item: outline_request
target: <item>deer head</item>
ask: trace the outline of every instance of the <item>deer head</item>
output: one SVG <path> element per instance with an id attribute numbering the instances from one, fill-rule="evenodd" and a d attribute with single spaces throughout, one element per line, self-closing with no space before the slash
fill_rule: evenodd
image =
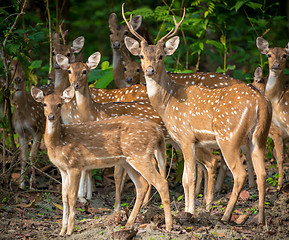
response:
<path id="1" fill-rule="evenodd" d="M 110 37 L 111 47 L 112 49 L 119 50 L 124 47 L 124 36 L 128 34 L 129 32 L 127 26 L 123 25 L 119 25 L 118 22 L 117 15 L 114 13 L 112 13 L 109 18 Z M 131 23 L 134 30 L 137 30 L 140 26 L 142 21 L 142 17 L 139 15 L 138 15 L 133 18 Z"/>
<path id="2" fill-rule="evenodd" d="M 286 62 L 286 59 L 289 54 L 289 43 L 287 44 L 285 48 L 276 47 L 274 48 L 269 48 L 269 43 L 264 38 L 260 37 L 258 37 L 256 41 L 256 44 L 258 48 L 261 53 L 266 55 L 268 58 L 269 65 L 269 69 L 275 72 L 282 71 L 284 70 Z"/>
<path id="3" fill-rule="evenodd" d="M 155 74 L 160 74 L 160 72 L 165 71 L 164 67 L 163 60 L 165 56 L 170 55 L 174 53 L 178 46 L 180 41 L 178 36 L 173 37 L 176 33 L 185 16 L 185 10 L 181 20 L 178 24 L 173 16 L 173 18 L 175 23 L 175 27 L 167 34 L 158 41 L 156 45 L 149 45 L 145 39 L 141 36 L 133 29 L 131 24 L 132 20 L 132 16 L 130 16 L 130 23 L 126 20 L 124 12 L 124 3 L 122 6 L 122 11 L 123 17 L 131 33 L 140 40 L 140 45 L 139 42 L 129 37 L 125 37 L 124 41 L 128 49 L 132 54 L 141 58 L 141 65 L 145 75 L 149 77 L 153 76 Z"/>
<path id="4" fill-rule="evenodd" d="M 52 38 L 53 44 L 53 53 L 52 51 L 54 67 L 56 69 L 60 69 L 56 61 L 56 56 L 57 54 L 61 54 L 65 56 L 69 59 L 69 62 L 73 62 L 75 61 L 75 57 L 74 53 L 79 53 L 83 47 L 84 46 L 84 42 L 85 40 L 83 36 L 76 38 L 70 46 L 62 44 L 60 44 L 58 34 L 54 34 Z"/>
<path id="5" fill-rule="evenodd" d="M 101 56 L 100 52 L 95 52 L 95 53 L 91 55 L 86 63 L 76 62 L 78 63 L 69 63 L 69 59 L 66 56 L 59 54 L 56 55 L 56 59 L 57 63 L 61 69 L 66 70 L 68 71 L 70 84 L 77 90 L 81 89 L 81 88 L 85 87 L 84 84 L 87 84 L 87 75 L 91 69 L 92 69 L 96 68 L 99 63 Z"/>
<path id="6" fill-rule="evenodd" d="M 26 77 L 22 64 L 18 61 L 20 60 L 15 60 L 11 58 L 10 59 L 11 77 L 11 78 L 13 82 L 15 91 L 25 91 L 25 85 Z"/>

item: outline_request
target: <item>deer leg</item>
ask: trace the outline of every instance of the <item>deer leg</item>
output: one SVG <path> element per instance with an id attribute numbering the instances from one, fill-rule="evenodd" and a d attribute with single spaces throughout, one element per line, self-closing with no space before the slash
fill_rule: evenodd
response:
<path id="1" fill-rule="evenodd" d="M 85 197 L 89 200 L 92 199 L 92 181 L 93 183 L 92 174 L 92 170 L 88 170 L 87 173 L 87 185 L 85 186 L 87 186 L 86 190 L 87 188 L 87 192 L 86 196 L 88 197 Z"/>
<path id="2" fill-rule="evenodd" d="M 114 169 L 115 189 L 116 187 L 115 200 L 115 206 L 114 211 L 120 211 L 121 207 L 121 195 L 124 185 L 126 177 L 126 172 L 124 168 L 120 165 L 116 165 Z"/>
<path id="3" fill-rule="evenodd" d="M 238 199 L 238 197 L 240 193 L 246 179 L 247 174 L 242 163 L 241 164 L 240 153 L 240 149 L 241 148 L 228 146 L 228 142 L 225 142 L 219 141 L 219 145 L 221 149 L 224 159 L 232 173 L 233 174 L 234 182 L 232 193 L 226 209 L 224 214 L 221 220 L 225 222 L 231 221 L 230 220 L 231 216 L 235 205 Z"/>
<path id="4" fill-rule="evenodd" d="M 27 159 L 28 149 L 28 140 L 25 136 L 25 133 L 24 136 L 20 136 L 19 134 L 20 151 L 21 151 L 20 155 L 21 161 L 21 170 L 20 183 L 20 187 L 21 189 L 25 189 L 25 175 Z"/>
<path id="5" fill-rule="evenodd" d="M 78 194 L 78 198 L 81 203 L 85 204 L 88 201 L 85 198 L 85 188 L 87 184 L 86 185 L 87 176 L 88 178 L 87 174 L 88 175 L 87 171 L 83 170 L 82 172 L 81 170 L 81 176 L 79 185 Z"/>
<path id="6" fill-rule="evenodd" d="M 278 170 L 278 185 L 277 189 L 279 190 L 282 188 L 283 184 L 283 169 L 284 155 L 284 151 L 283 138 L 278 135 L 275 134 L 271 136 L 273 140 L 275 147 L 277 160 Z"/>
<path id="7" fill-rule="evenodd" d="M 39 147 L 42 136 L 42 133 L 37 133 L 34 137 L 33 143 L 31 148 L 30 157 L 31 168 L 30 185 L 30 189 L 34 189 L 32 188 L 36 185 L 35 170 L 34 165 L 36 160 L 37 154 Z"/>
<path id="8" fill-rule="evenodd" d="M 202 182 L 203 176 L 203 170 L 201 166 L 199 165 L 201 164 L 197 164 L 197 178 L 196 187 L 196 191 L 195 195 L 196 197 L 199 196 L 199 195 L 201 191 Z"/>
<path id="9" fill-rule="evenodd" d="M 166 231 L 170 231 L 172 227 L 172 217 L 170 207 L 169 191 L 168 187 L 168 183 L 165 178 L 160 175 L 160 174 L 153 165 L 149 161 L 145 161 L 145 162 L 141 159 L 140 158 L 139 162 L 135 161 L 131 161 L 129 162 L 133 167 L 135 169 L 151 184 L 156 188 L 160 195 L 163 207 L 164 207 L 165 220 L 166 224 Z M 142 164 L 139 163 L 144 163 Z"/>
<path id="10" fill-rule="evenodd" d="M 77 198 L 77 196 L 79 185 L 81 175 L 81 171 L 80 171 L 77 169 L 73 169 L 69 170 L 69 180 L 68 193 L 69 209 L 70 207 L 67 231 L 66 233 L 68 236 L 72 234 L 74 229 L 75 210 L 75 206 Z"/>
<path id="11" fill-rule="evenodd" d="M 195 146 L 193 143 L 189 142 L 190 143 L 182 143 L 181 146 L 183 152 L 184 160 L 184 168 L 182 180 L 183 185 L 184 189 L 185 199 L 185 211 L 191 213 L 192 215 L 195 211 L 195 183 L 196 179 L 195 166 Z"/>
<path id="12" fill-rule="evenodd" d="M 247 163 L 248 176 L 249 184 L 249 188 L 256 188 L 256 182 L 254 178 L 255 175 L 253 167 L 251 155 L 251 150 L 250 152 L 249 145 L 248 147 L 247 145 L 243 147 L 242 150 L 245 156 Z"/>
<path id="13" fill-rule="evenodd" d="M 263 149 L 255 145 L 252 152 L 252 158 L 254 167 L 257 177 L 257 181 L 259 196 L 259 208 L 258 223 L 264 225 L 265 223 L 265 217 L 264 213 L 265 209 L 264 210 L 265 202 L 265 188 L 266 178 L 267 174 L 266 173 L 264 159 L 265 150 L 263 147 Z"/>
<path id="14" fill-rule="evenodd" d="M 144 177 L 129 164 L 128 163 L 124 163 L 122 166 L 126 169 L 127 172 L 134 184 L 136 188 L 136 200 L 132 211 L 127 221 L 126 226 L 127 227 L 128 227 L 132 226 L 142 205 L 145 196 L 148 188 L 148 183 Z"/>
<path id="15" fill-rule="evenodd" d="M 227 166 L 223 158 L 223 156 L 221 153 L 221 163 L 218 174 L 215 186 L 215 192 L 220 192 L 222 188 L 223 183 L 226 176 Z"/>
<path id="16" fill-rule="evenodd" d="M 211 205 L 214 200 L 214 185 L 216 176 L 217 160 L 218 159 L 212 158 L 212 162 L 209 162 L 211 163 L 207 165 L 207 176 L 208 174 L 207 181 L 207 185 L 206 190 L 207 188 L 206 195 L 206 209 L 208 210 L 211 206 Z"/>
<path id="17" fill-rule="evenodd" d="M 60 236 L 64 236 L 66 234 L 68 223 L 68 218 L 69 214 L 68 207 L 68 186 L 69 182 L 68 175 L 66 172 L 59 169 L 61 174 L 62 180 L 62 194 L 63 210 L 62 227 L 60 234 Z"/>

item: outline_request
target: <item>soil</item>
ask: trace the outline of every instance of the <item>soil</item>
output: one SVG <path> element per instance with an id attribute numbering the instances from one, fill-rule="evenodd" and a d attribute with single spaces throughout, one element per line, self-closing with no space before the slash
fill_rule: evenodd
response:
<path id="1" fill-rule="evenodd" d="M 275 177 L 277 171 L 276 162 L 267 160 L 267 168 L 266 205 L 266 224 L 259 227 L 257 223 L 258 213 L 258 191 L 254 189 L 249 189 L 246 183 L 240 196 L 230 223 L 223 224 L 220 220 L 227 205 L 233 182 L 232 177 L 228 171 L 222 192 L 216 195 L 214 202 L 209 210 L 204 209 L 202 195 L 196 198 L 196 212 L 193 216 L 184 212 L 184 199 L 182 199 L 183 190 L 180 182 L 176 180 L 177 171 L 172 169 L 169 179 L 171 206 L 174 224 L 171 232 L 165 231 L 163 211 L 158 193 L 154 189 L 152 193 L 153 196 L 147 206 L 141 209 L 133 229 L 125 229 L 124 226 L 135 199 L 134 187 L 131 182 L 127 181 L 122 197 L 122 210 L 117 213 L 113 211 L 114 197 L 114 186 L 112 169 L 105 170 L 97 175 L 102 177 L 96 183 L 96 187 L 93 199 L 84 205 L 78 202 L 74 234 L 66 239 L 143 239 L 147 240 L 158 239 L 186 239 L 190 240 L 201 239 L 289 239 L 289 188 L 288 181 L 289 163 L 285 163 L 285 186 L 281 191 L 277 191 Z M 38 175 L 37 190 L 19 190 L 16 182 L 10 186 L 10 191 L 0 189 L 1 200 L 0 207 L 0 239 L 64 239 L 58 236 L 61 228 L 62 216 L 62 203 L 59 184 L 42 174 Z M 49 174 L 60 180 L 58 172 L 54 167 L 50 167 Z M 12 177 L 17 180 L 17 172 Z"/>

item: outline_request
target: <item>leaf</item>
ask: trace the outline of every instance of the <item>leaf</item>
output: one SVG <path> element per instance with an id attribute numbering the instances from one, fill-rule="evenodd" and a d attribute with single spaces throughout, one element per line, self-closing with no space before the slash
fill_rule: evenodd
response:
<path id="1" fill-rule="evenodd" d="M 220 42 L 221 42 L 223 46 L 226 46 L 226 37 L 223 33 L 220 38 Z"/>
<path id="2" fill-rule="evenodd" d="M 214 46 L 219 50 L 223 50 L 223 46 L 220 42 L 213 40 L 207 40 L 206 43 L 210 45 Z"/>
<path id="3" fill-rule="evenodd" d="M 262 9 L 262 6 L 264 5 L 257 3 L 251 2 L 247 2 L 249 3 L 246 3 L 246 5 L 254 9 L 259 9 L 257 8 Z"/>
<path id="4" fill-rule="evenodd" d="M 53 202 L 51 203 L 57 208 L 61 210 L 63 210 L 63 206 Z"/>
<path id="5" fill-rule="evenodd" d="M 42 60 L 37 60 L 33 61 L 29 67 L 29 69 L 32 69 L 30 70 L 40 68 L 42 64 Z"/>
<path id="6" fill-rule="evenodd" d="M 182 195 L 178 197 L 177 200 L 178 202 L 182 200 L 183 199 L 183 195 Z"/>
<path id="7" fill-rule="evenodd" d="M 21 203 L 21 204 L 16 205 L 16 207 L 25 208 L 35 208 L 35 204 L 38 197 L 39 196 L 36 197 L 28 204 Z"/>
<path id="8" fill-rule="evenodd" d="M 101 68 L 103 70 L 105 70 L 109 68 L 109 62 L 108 61 L 104 61 L 103 63 L 102 61 Z"/>
<path id="9" fill-rule="evenodd" d="M 247 0 L 243 0 L 245 1 L 237 1 L 237 3 L 231 8 L 232 9 L 230 10 L 235 9 L 236 13 L 243 5 L 243 4 L 247 2 Z"/>

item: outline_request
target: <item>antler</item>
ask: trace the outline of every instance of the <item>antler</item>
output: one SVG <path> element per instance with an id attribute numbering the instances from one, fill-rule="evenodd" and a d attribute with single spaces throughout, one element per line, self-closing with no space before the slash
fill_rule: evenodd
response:
<path id="1" fill-rule="evenodd" d="M 179 27 L 183 21 L 185 16 L 185 7 L 184 10 L 182 18 L 180 22 L 178 24 L 174 16 L 173 15 L 173 19 L 175 24 L 175 28 L 172 28 L 168 34 L 167 34 L 158 41 L 159 42 L 161 42 L 168 38 L 169 38 L 175 35 Z"/>
<path id="2" fill-rule="evenodd" d="M 131 24 L 132 20 L 132 15 L 130 15 L 130 19 L 129 23 L 126 19 L 124 12 L 124 4 L 126 3 L 123 3 L 122 6 L 122 14 L 123 18 L 127 25 L 131 33 L 141 41 L 142 41 L 146 42 L 145 38 L 144 38 L 134 30 Z"/>

